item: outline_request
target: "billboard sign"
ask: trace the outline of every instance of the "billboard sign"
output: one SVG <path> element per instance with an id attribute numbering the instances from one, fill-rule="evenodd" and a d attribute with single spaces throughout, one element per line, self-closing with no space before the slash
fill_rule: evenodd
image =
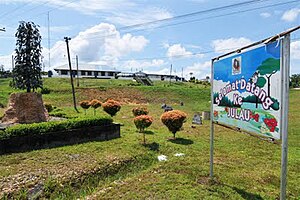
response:
<path id="1" fill-rule="evenodd" d="M 281 96 L 282 87 L 281 66 L 281 41 L 268 44 L 249 51 L 219 60 L 213 62 L 213 122 L 244 131 L 276 139 L 280 139 L 281 118 L 281 105 L 282 101 Z"/>

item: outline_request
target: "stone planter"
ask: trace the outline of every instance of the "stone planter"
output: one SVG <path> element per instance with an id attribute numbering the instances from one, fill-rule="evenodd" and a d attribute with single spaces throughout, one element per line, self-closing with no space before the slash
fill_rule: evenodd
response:
<path id="1" fill-rule="evenodd" d="M 93 141 L 102 141 L 109 140 L 117 138 L 120 138 L 120 124 L 111 124 L 109 125 L 88 127 L 56 132 L 51 132 L 41 135 L 32 135 L 13 137 L 8 139 L 0 140 L 0 154 L 13 153 L 17 152 L 21 152 L 39 149 L 58 147 L 60 146 L 76 144 Z"/>

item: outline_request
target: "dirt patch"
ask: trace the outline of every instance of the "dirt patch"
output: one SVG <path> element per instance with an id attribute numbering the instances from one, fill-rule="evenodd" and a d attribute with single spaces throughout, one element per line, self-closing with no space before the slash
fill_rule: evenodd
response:
<path id="1" fill-rule="evenodd" d="M 80 95 L 79 96 L 80 100 L 87 100 L 98 99 L 103 102 L 108 99 L 110 98 L 118 101 L 123 104 L 147 104 L 148 100 L 144 97 L 143 93 L 133 88 L 109 88 L 105 89 L 80 89 L 79 91 Z"/>

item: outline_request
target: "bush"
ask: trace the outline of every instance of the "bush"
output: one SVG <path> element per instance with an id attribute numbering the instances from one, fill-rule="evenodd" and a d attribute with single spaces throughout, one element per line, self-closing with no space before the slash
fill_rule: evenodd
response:
<path id="1" fill-rule="evenodd" d="M 90 103 L 90 105 L 93 109 L 94 107 L 94 116 L 96 112 L 96 110 L 97 108 L 102 106 L 100 105 L 102 104 L 99 100 L 95 99 L 93 99 Z"/>
<path id="2" fill-rule="evenodd" d="M 117 112 L 121 109 L 121 104 L 117 101 L 110 99 L 108 100 L 104 103 L 102 105 L 104 111 L 110 115 L 111 115 L 111 117 L 115 116 Z"/>
<path id="3" fill-rule="evenodd" d="M 50 112 L 54 110 L 52 109 L 54 109 L 52 105 L 48 103 L 45 103 L 44 105 L 47 111 Z"/>
<path id="4" fill-rule="evenodd" d="M 137 108 L 134 108 L 133 107 L 132 112 L 135 117 L 138 116 L 143 115 L 147 115 L 149 112 L 147 108 L 145 107 L 135 107 Z"/>
<path id="5" fill-rule="evenodd" d="M 83 101 L 82 101 L 79 103 L 82 108 L 84 109 L 86 115 L 86 111 L 90 106 L 90 102 L 86 100 L 85 100 Z"/>
<path id="6" fill-rule="evenodd" d="M 144 129 L 149 127 L 152 123 L 153 122 L 153 118 L 151 116 L 145 115 L 141 115 L 134 118 L 134 123 L 137 129 L 139 129 L 139 132 L 142 133 L 143 133 L 143 141 L 145 145 L 146 142 L 145 136 Z"/>
<path id="7" fill-rule="evenodd" d="M 0 139 L 4 139 L 12 137 L 28 135 L 42 135 L 51 132 L 63 131 L 73 129 L 86 127 L 93 126 L 107 125 L 112 123 L 113 120 L 111 118 L 103 117 L 101 118 L 79 118 L 67 120 L 37 123 L 29 124 L 21 124 L 7 128 L 4 132 L 0 134 Z"/>
<path id="8" fill-rule="evenodd" d="M 45 87 L 44 86 L 41 90 L 41 94 L 50 94 L 51 91 L 49 91 L 51 90 Z"/>
<path id="9" fill-rule="evenodd" d="M 169 131 L 173 133 L 175 140 L 175 136 L 176 132 L 180 130 L 183 124 L 186 120 L 187 116 L 187 114 L 181 111 L 177 110 L 173 110 L 173 111 L 166 112 L 162 114 L 161 119 L 162 123 L 169 129 Z"/>

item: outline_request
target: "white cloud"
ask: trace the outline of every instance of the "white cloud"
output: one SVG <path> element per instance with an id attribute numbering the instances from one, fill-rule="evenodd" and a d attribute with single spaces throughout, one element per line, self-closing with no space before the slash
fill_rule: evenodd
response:
<path id="1" fill-rule="evenodd" d="M 212 44 L 211 44 L 214 49 L 215 52 L 218 53 L 225 53 L 231 50 L 234 50 L 250 44 L 252 43 L 251 40 L 243 37 L 239 38 L 237 38 L 221 39 L 216 40 L 212 41 Z"/>
<path id="2" fill-rule="evenodd" d="M 0 57 L 0 65 L 4 65 L 4 69 L 7 70 L 11 70 L 12 68 L 12 55 L 3 55 L 1 56 Z"/>
<path id="3" fill-rule="evenodd" d="M 188 66 L 184 69 L 184 73 L 187 74 L 193 73 L 193 77 L 194 76 L 199 79 L 202 79 L 208 76 L 210 77 L 211 66 L 211 62 L 209 61 L 207 61 L 203 63 L 194 63 L 193 65 L 189 66 Z M 188 78 L 190 77 L 185 77 Z"/>
<path id="4" fill-rule="evenodd" d="M 272 16 L 271 13 L 265 12 L 261 13 L 260 12 L 260 16 L 264 18 L 268 18 Z"/>
<path id="5" fill-rule="evenodd" d="M 154 59 L 150 61 L 143 61 L 131 60 L 127 61 L 122 64 L 122 68 L 125 70 L 134 72 L 137 71 L 143 71 L 147 73 L 152 73 L 156 72 L 156 70 L 160 68 L 167 63 L 163 60 L 159 59 Z"/>
<path id="6" fill-rule="evenodd" d="M 139 9 L 135 9 L 131 11 L 121 12 L 118 11 L 113 13 L 113 15 L 106 17 L 106 20 L 112 23 L 119 24 L 121 24 L 127 26 L 138 24 L 145 23 L 158 20 L 167 19 L 172 17 L 172 14 L 170 13 L 166 10 L 161 8 L 153 7 L 148 7 L 150 8 Z M 153 24 L 146 26 L 142 26 L 142 27 L 143 28 L 147 28 L 155 26 L 155 24 Z M 141 27 L 135 27 L 135 29 L 137 29 L 141 28 Z"/>
<path id="7" fill-rule="evenodd" d="M 296 20 L 300 13 L 300 9 L 296 8 L 294 8 L 285 12 L 284 13 L 281 18 L 284 21 L 288 22 L 292 22 Z"/>
<path id="8" fill-rule="evenodd" d="M 143 36 L 133 36 L 130 34 L 126 34 L 122 36 L 116 29 L 114 25 L 109 24 L 105 23 L 100 24 L 95 26 L 84 31 L 79 33 L 76 37 L 72 38 L 69 44 L 71 57 L 75 57 L 75 55 L 78 55 L 80 62 L 98 62 L 105 63 L 111 65 L 120 58 L 132 52 L 138 52 L 143 50 L 149 41 Z M 56 66 L 66 62 L 66 45 L 64 41 L 60 41 L 55 44 L 51 50 L 51 65 Z M 48 51 L 45 47 L 43 53 L 45 57 L 47 57 Z"/>
<path id="9" fill-rule="evenodd" d="M 166 55 L 171 59 L 176 58 L 188 58 L 194 56 L 201 57 L 205 56 L 202 54 L 198 54 L 196 55 L 189 51 L 184 48 L 181 44 L 177 44 L 171 45 L 163 44 L 165 45 L 163 46 L 168 48 Z"/>
<path id="10" fill-rule="evenodd" d="M 300 41 L 293 41 L 295 42 L 291 42 L 290 48 L 291 50 L 290 49 L 291 53 L 291 59 L 300 60 Z"/>

